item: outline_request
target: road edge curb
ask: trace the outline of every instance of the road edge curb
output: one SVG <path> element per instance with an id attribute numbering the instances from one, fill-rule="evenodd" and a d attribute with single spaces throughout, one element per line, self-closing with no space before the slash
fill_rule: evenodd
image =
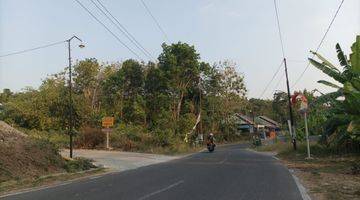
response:
<path id="1" fill-rule="evenodd" d="M 295 182 L 303 200 L 311 200 L 311 198 L 307 192 L 307 190 L 301 183 L 299 178 L 295 175 L 294 170 L 290 169 L 288 169 L 289 172 L 292 176 Z"/>

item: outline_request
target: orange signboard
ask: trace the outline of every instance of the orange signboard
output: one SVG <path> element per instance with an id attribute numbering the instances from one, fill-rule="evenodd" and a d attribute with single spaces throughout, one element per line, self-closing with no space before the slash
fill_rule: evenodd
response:
<path id="1" fill-rule="evenodd" d="M 102 120 L 102 126 L 106 128 L 112 127 L 114 124 L 114 117 L 104 117 Z"/>

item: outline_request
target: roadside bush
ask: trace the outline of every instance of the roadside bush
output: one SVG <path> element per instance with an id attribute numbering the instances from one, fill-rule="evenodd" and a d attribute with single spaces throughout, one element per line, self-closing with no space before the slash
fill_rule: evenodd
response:
<path id="1" fill-rule="evenodd" d="M 96 168 L 96 166 L 92 164 L 91 160 L 84 158 L 79 157 L 72 160 L 67 160 L 65 163 L 64 168 L 67 172 L 71 173 L 81 171 L 88 170 L 92 168 Z"/>
<path id="2" fill-rule="evenodd" d="M 75 145 L 79 148 L 92 148 L 92 149 L 100 146 L 104 144 L 106 136 L 101 130 L 101 129 L 89 127 L 85 127 L 81 129 L 79 134 L 77 136 L 75 141 Z"/>
<path id="3" fill-rule="evenodd" d="M 121 149 L 126 151 L 137 150 L 142 147 L 140 147 L 140 146 L 144 145 L 144 140 L 148 140 L 149 135 L 145 131 L 143 127 L 135 125 L 129 124 L 121 124 L 117 127 L 116 127 L 110 135 L 110 143 L 111 147 Z"/>
<path id="4" fill-rule="evenodd" d="M 152 133 L 153 139 L 152 141 L 153 145 L 158 146 L 165 147 L 171 145 L 171 140 L 174 136 L 172 130 L 164 129 L 166 130 L 157 129 Z"/>
<path id="5" fill-rule="evenodd" d="M 64 148 L 68 147 L 69 143 L 68 135 L 63 132 L 50 130 L 51 131 L 41 131 L 34 129 L 30 130 L 26 129 L 20 129 L 24 132 L 31 138 L 38 139 L 43 139 L 47 140 L 53 144 L 58 148 Z"/>

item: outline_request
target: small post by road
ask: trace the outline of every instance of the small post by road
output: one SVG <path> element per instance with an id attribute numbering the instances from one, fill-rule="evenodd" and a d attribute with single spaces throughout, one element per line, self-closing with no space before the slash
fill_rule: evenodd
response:
<path id="1" fill-rule="evenodd" d="M 301 102 L 299 112 L 303 114 L 304 118 L 305 130 L 306 134 L 307 148 L 307 159 L 309 159 L 311 158 L 310 149 L 309 135 L 308 128 L 307 119 L 308 105 L 308 101 L 306 97 L 306 96 L 301 93 L 298 93 L 296 91 L 292 97 L 292 102 L 295 104 L 298 98 L 299 100 L 300 98 Z"/>
<path id="2" fill-rule="evenodd" d="M 104 117 L 102 120 L 102 124 L 103 128 L 102 131 L 106 133 L 106 149 L 109 150 L 110 148 L 109 139 L 109 135 L 112 130 L 110 127 L 112 127 L 114 124 L 114 117 Z"/>
<path id="3" fill-rule="evenodd" d="M 310 159 L 311 157 L 310 151 L 309 136 L 307 121 L 307 114 L 308 113 L 304 112 L 304 116 L 305 128 L 306 133 L 307 147 L 307 158 Z"/>

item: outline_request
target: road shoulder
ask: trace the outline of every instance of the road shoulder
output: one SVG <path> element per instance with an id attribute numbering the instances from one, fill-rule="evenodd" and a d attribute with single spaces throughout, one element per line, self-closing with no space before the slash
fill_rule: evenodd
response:
<path id="1" fill-rule="evenodd" d="M 246 149 L 246 150 L 251 152 L 263 155 L 269 156 L 276 160 L 280 162 L 286 167 L 293 178 L 294 182 L 295 182 L 303 200 L 311 200 L 310 196 L 308 193 L 308 189 L 301 183 L 300 179 L 296 175 L 294 172 L 295 171 L 287 166 L 281 159 L 277 157 L 277 152 L 273 151 L 269 151 L 265 152 L 257 151 L 253 149 L 249 148 Z"/>

